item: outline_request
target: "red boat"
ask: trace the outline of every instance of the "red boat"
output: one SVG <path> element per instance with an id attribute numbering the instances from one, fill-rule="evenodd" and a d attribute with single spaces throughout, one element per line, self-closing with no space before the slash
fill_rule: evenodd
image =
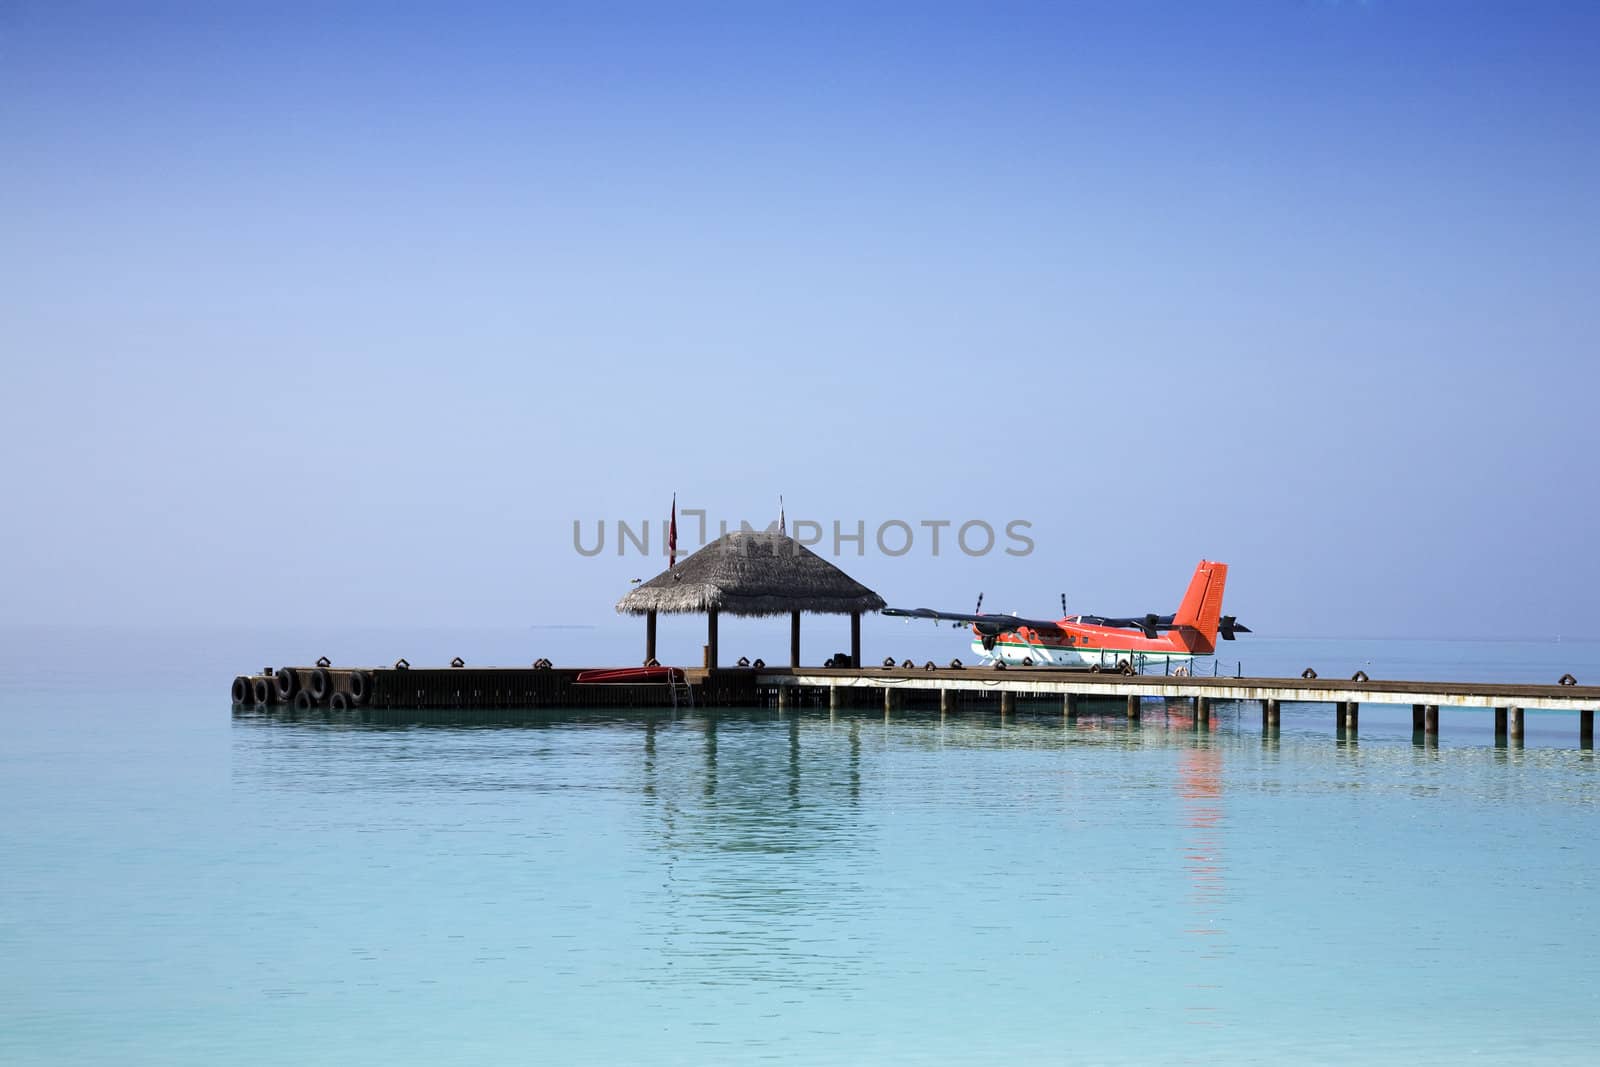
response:
<path id="1" fill-rule="evenodd" d="M 642 667 L 602 669 L 580 671 L 575 680 L 575 684 L 620 684 L 681 683 L 685 681 L 682 668 L 663 666 L 640 666 Z"/>

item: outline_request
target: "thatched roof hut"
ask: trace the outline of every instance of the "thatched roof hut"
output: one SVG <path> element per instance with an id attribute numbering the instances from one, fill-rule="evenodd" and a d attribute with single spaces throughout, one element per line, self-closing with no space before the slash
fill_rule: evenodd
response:
<path id="1" fill-rule="evenodd" d="M 647 616 L 647 660 L 654 657 L 655 616 L 659 613 L 708 613 L 709 666 L 716 666 L 717 615 L 769 616 L 787 614 L 791 615 L 791 659 L 799 665 L 799 614 L 846 614 L 852 616 L 852 658 L 859 666 L 859 620 L 862 613 L 882 609 L 885 600 L 794 539 L 774 531 L 741 531 L 727 533 L 656 577 L 636 587 L 616 604 L 617 612 Z"/>

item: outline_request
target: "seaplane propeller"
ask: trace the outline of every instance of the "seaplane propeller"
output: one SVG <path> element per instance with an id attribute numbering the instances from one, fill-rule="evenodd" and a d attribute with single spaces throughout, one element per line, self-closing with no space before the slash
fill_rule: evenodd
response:
<path id="1" fill-rule="evenodd" d="M 1224 640 L 1233 641 L 1236 633 L 1251 633 L 1251 629 L 1237 622 L 1236 616 L 1224 615 L 1219 619 L 1219 636 Z"/>

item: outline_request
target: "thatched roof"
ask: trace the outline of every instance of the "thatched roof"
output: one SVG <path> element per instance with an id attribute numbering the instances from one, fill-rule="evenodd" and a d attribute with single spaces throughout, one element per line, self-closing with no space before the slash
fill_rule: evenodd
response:
<path id="1" fill-rule="evenodd" d="M 679 562 L 676 566 L 635 588 L 615 605 L 618 613 L 700 613 L 714 609 L 724 614 L 756 616 L 787 614 L 793 611 L 833 614 L 878 611 L 886 601 L 793 539 L 773 531 L 745 531 L 728 533 Z"/>

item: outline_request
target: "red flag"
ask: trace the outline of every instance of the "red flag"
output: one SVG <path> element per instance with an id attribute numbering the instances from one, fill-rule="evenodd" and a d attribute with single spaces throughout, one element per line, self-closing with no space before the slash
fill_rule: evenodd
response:
<path id="1" fill-rule="evenodd" d="M 675 492 L 673 495 L 671 517 L 668 534 L 669 564 L 669 569 L 675 566 L 677 545 L 676 510 Z"/>

